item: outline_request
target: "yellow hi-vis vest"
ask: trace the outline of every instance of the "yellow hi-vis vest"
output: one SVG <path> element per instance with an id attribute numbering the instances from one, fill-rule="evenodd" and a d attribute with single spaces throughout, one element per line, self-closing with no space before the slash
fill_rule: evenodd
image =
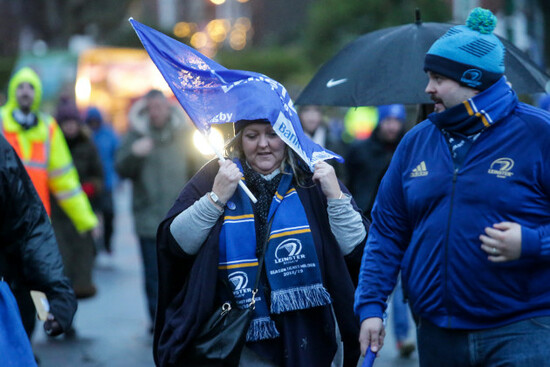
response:
<path id="1" fill-rule="evenodd" d="M 0 130 L 19 156 L 29 175 L 49 215 L 51 211 L 49 191 L 55 196 L 59 205 L 71 220 L 78 232 L 85 232 L 94 228 L 98 222 L 86 195 L 82 190 L 77 171 L 73 164 L 72 158 L 62 132 L 54 119 L 50 116 L 41 113 L 37 114 L 38 124 L 26 130 L 14 120 L 9 109 L 2 107 L 0 114 Z"/>

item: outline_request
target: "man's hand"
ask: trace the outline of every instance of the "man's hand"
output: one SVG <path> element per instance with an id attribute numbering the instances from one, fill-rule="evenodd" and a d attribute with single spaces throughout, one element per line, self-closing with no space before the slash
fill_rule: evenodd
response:
<path id="1" fill-rule="evenodd" d="M 521 224 L 510 222 L 502 222 L 493 225 L 493 227 L 485 227 L 485 234 L 481 234 L 479 237 L 482 243 L 481 248 L 483 250 L 489 255 L 488 260 L 494 262 L 504 262 L 519 259 L 521 255 Z"/>
<path id="2" fill-rule="evenodd" d="M 45 331 L 48 336 L 54 337 L 60 335 L 64 331 L 61 326 L 60 324 L 55 318 L 53 314 L 48 314 L 47 320 L 45 321 L 43 326 Z"/>
<path id="3" fill-rule="evenodd" d="M 148 155 L 152 150 L 154 146 L 154 144 L 152 138 L 146 136 L 137 140 L 132 144 L 131 149 L 132 153 L 136 156 L 140 157 L 144 157 Z"/>
<path id="4" fill-rule="evenodd" d="M 377 353 L 383 347 L 385 335 L 385 330 L 382 319 L 377 317 L 372 317 L 364 320 L 361 325 L 359 340 L 361 347 L 361 354 L 364 356 L 366 353 L 367 349 L 370 345 L 372 352 Z"/>

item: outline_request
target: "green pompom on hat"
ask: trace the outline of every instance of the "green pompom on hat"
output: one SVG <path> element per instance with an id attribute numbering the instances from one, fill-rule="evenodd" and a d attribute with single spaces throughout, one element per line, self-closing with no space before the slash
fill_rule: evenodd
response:
<path id="1" fill-rule="evenodd" d="M 491 34 L 494 30 L 497 23 L 497 19 L 490 10 L 477 7 L 470 14 L 466 21 L 466 26 L 472 30 L 484 34 Z"/>
<path id="2" fill-rule="evenodd" d="M 505 48 L 498 38 L 493 33 L 497 23 L 497 18 L 488 9 L 476 8 L 469 15 L 465 25 L 456 26 L 451 28 L 432 45 L 426 55 L 424 70 L 433 72 L 455 80 L 465 86 L 480 90 L 485 90 L 501 78 L 504 74 L 505 69 L 504 64 Z"/>

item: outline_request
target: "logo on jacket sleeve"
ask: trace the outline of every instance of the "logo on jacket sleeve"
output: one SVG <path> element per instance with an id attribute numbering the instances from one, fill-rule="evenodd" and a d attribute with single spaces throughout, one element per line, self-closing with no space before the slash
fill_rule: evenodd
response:
<path id="1" fill-rule="evenodd" d="M 426 167 L 425 161 L 422 161 L 417 167 L 413 169 L 410 175 L 410 177 L 419 177 L 426 176 L 428 175 L 428 171 Z"/>
<path id="2" fill-rule="evenodd" d="M 514 161 L 509 158 L 499 158 L 492 162 L 490 167 L 488 171 L 489 174 L 493 174 L 500 178 L 506 178 L 511 176 L 514 174 L 511 171 L 514 165 Z"/>

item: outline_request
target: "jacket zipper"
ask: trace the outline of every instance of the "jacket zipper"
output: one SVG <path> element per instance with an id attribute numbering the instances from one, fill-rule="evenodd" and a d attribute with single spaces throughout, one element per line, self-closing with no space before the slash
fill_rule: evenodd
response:
<path id="1" fill-rule="evenodd" d="M 451 303 L 448 296 L 448 258 L 449 244 L 449 240 L 451 221 L 454 203 L 455 186 L 457 180 L 458 168 L 455 168 L 453 172 L 452 186 L 450 207 L 445 238 L 444 255 L 444 304 L 445 304 L 449 314 L 447 324 L 448 328 L 451 328 Z"/>
<path id="2" fill-rule="evenodd" d="M 451 311 L 452 303 L 449 299 L 448 293 L 448 271 L 449 273 L 448 264 L 449 238 L 452 214 L 454 206 L 454 201 L 455 189 L 459 168 L 452 157 L 452 148 L 444 134 L 441 134 L 449 149 L 453 166 L 453 173 L 452 184 L 451 199 L 447 227 L 445 236 L 444 251 L 444 305 L 448 311 L 447 324 L 448 328 L 451 328 L 452 310 Z M 461 167 L 463 166 L 466 161 L 467 155 L 469 155 L 472 149 L 481 137 L 482 132 L 486 130 L 485 129 L 479 132 L 479 136 L 473 140 L 471 145 L 462 162 Z"/>

